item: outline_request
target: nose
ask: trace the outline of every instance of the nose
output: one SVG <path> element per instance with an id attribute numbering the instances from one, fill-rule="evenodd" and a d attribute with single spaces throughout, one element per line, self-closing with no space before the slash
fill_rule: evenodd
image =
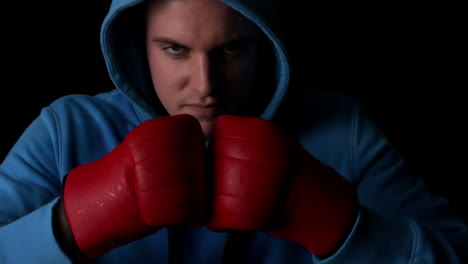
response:
<path id="1" fill-rule="evenodd" d="M 199 95 L 205 97 L 211 95 L 213 92 L 213 76 L 214 78 L 213 69 L 213 64 L 208 55 L 204 54 L 199 54 L 201 55 L 197 56 L 192 65 L 192 70 L 191 87 L 199 93 Z"/>

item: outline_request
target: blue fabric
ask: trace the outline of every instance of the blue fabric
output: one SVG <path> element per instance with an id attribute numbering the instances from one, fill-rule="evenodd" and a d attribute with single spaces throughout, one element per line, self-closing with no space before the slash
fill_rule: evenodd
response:
<path id="1" fill-rule="evenodd" d="M 290 263 L 426 263 L 467 263 L 468 229 L 459 216 L 449 207 L 446 198 L 433 195 L 421 179 L 411 176 L 400 154 L 367 116 L 360 106 L 347 97 L 328 91 L 315 90 L 290 88 L 290 67 L 273 14 L 268 9 L 272 1 L 224 0 L 230 5 L 256 23 L 274 44 L 277 61 L 277 84 L 274 96 L 261 115 L 264 119 L 271 119 L 289 130 L 306 149 L 320 160 L 335 169 L 356 187 L 361 207 L 358 218 L 344 244 L 334 255 L 321 260 L 294 243 L 274 238 L 259 232 L 252 233 L 242 257 L 245 263 L 267 263 L 271 264 Z M 0 263 L 70 263 L 60 250 L 52 232 L 51 211 L 61 194 L 63 177 L 73 168 L 99 159 L 120 143 L 127 133 L 143 121 L 161 115 L 150 104 L 153 91 L 145 73 L 144 58 L 138 49 L 142 37 L 131 30 L 123 30 L 122 25 L 140 23 L 131 20 L 141 1 L 127 0 L 114 0 L 102 28 L 101 42 L 105 60 L 116 90 L 96 95 L 70 95 L 58 99 L 43 109 L 21 136 L 0 166 Z M 168 237 L 170 233 L 179 241 L 178 253 L 185 263 L 221 263 L 227 234 L 210 232 L 204 227 L 191 228 L 162 229 L 153 235 L 112 250 L 97 259 L 95 263 L 168 263 Z"/>

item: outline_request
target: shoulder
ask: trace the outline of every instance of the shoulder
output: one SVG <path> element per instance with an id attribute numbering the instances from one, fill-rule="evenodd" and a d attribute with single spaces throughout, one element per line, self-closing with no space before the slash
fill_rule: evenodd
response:
<path id="1" fill-rule="evenodd" d="M 310 153 L 323 162 L 339 171 L 343 176 L 349 179 L 353 178 L 352 161 L 352 150 L 353 148 L 357 121 L 361 119 L 362 112 L 360 104 L 352 98 L 344 94 L 329 90 L 310 90 L 294 96 L 289 95 L 287 99 L 278 113 L 277 122 L 291 133 Z"/>
<path id="2" fill-rule="evenodd" d="M 121 109 L 124 107 L 130 107 L 130 105 L 118 91 L 114 90 L 113 91 L 105 92 L 94 95 L 82 94 L 72 94 L 63 96 L 53 101 L 48 107 L 54 110 L 77 111 L 81 108 L 87 109 L 81 113 L 92 113 L 93 110 L 97 111 L 99 109 L 102 111 L 116 110 Z"/>
<path id="3" fill-rule="evenodd" d="M 362 107 L 354 98 L 339 92 L 333 90 L 319 89 L 304 90 L 300 93 L 289 94 L 278 112 L 277 118 L 278 122 L 282 123 L 286 126 L 302 130 L 308 130 L 314 128 L 314 130 L 321 128 L 331 128 L 336 129 L 339 127 L 343 129 L 352 125 L 353 119 L 355 119 L 357 114 L 361 114 Z"/>
<path id="4" fill-rule="evenodd" d="M 43 109 L 40 117 L 53 132 L 51 136 L 58 147 L 62 162 L 61 167 L 65 172 L 77 165 L 89 162 L 98 159 L 115 147 L 125 136 L 130 131 L 141 122 L 133 107 L 124 96 L 117 91 L 111 91 L 94 95 L 78 94 L 67 95 L 57 99 Z"/>
<path id="5" fill-rule="evenodd" d="M 45 109 L 51 112 L 57 122 L 71 124 L 75 122 L 81 123 L 84 122 L 130 122 L 128 121 L 138 122 L 138 118 L 136 114 L 135 109 L 122 94 L 115 90 L 107 92 L 101 93 L 95 95 L 79 94 L 73 94 L 64 96 L 57 99 L 48 106 Z"/>
<path id="6" fill-rule="evenodd" d="M 57 99 L 48 106 L 43 109 L 41 116 L 51 126 L 53 125 L 58 137 L 63 142 L 67 142 L 79 144 L 82 142 L 109 142 L 113 145 L 118 142 L 132 129 L 138 125 L 141 121 L 132 104 L 128 102 L 124 96 L 117 91 L 111 91 L 95 95 L 77 94 L 68 95 Z"/>

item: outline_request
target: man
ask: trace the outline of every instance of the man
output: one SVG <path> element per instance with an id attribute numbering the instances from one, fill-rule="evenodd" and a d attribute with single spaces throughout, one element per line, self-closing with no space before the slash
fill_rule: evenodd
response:
<path id="1" fill-rule="evenodd" d="M 305 93 L 289 86 L 290 66 L 276 21 L 278 8 L 272 1 L 167 0 L 141 1 L 123 0 L 113 2 L 102 28 L 101 43 L 108 70 L 117 90 L 92 96 L 72 95 L 60 98 L 44 109 L 23 134 L 0 167 L 0 259 L 2 263 L 60 263 L 92 261 L 96 263 L 425 263 L 463 263 L 466 259 L 468 229 L 443 197 L 434 196 L 420 180 L 410 175 L 402 159 L 385 137 L 365 115 L 359 105 L 345 97 L 324 91 Z"/>

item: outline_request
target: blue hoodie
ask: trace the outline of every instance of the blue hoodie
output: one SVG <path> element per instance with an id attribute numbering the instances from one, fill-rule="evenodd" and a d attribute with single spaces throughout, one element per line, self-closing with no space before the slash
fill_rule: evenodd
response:
<path id="1" fill-rule="evenodd" d="M 468 263 L 468 228 L 444 198 L 431 193 L 422 180 L 410 174 L 404 160 L 378 127 L 368 118 L 362 108 L 351 99 L 328 91 L 292 88 L 290 80 L 291 66 L 282 41 L 281 25 L 272 0 L 223 0 L 229 5 L 257 24 L 273 44 L 276 57 L 276 90 L 259 117 L 276 122 L 289 130 L 306 149 L 321 161 L 334 168 L 356 187 L 360 204 L 360 212 L 347 239 L 337 252 L 325 259 L 319 259 L 298 245 L 257 232 L 251 233 L 239 255 L 240 263 L 267 263 L 271 264 L 290 263 L 389 263 L 393 264 L 408 263 L 442 263 L 447 264 Z M 95 95 L 70 95 L 58 99 L 42 110 L 17 141 L 0 166 L 0 263 L 71 263 L 57 245 L 52 229 L 52 209 L 61 195 L 64 176 L 73 168 L 99 159 L 120 143 L 127 133 L 144 121 L 161 115 L 154 106 L 154 91 L 149 80 L 145 57 L 141 48 L 141 19 L 141 0 L 114 0 L 102 25 L 101 46 L 110 77 L 115 85 L 115 90 Z M 168 263 L 171 250 L 181 263 L 222 263 L 227 234 L 210 232 L 204 227 L 170 229 L 164 227 L 152 235 L 112 250 L 97 259 L 94 263 Z"/>

